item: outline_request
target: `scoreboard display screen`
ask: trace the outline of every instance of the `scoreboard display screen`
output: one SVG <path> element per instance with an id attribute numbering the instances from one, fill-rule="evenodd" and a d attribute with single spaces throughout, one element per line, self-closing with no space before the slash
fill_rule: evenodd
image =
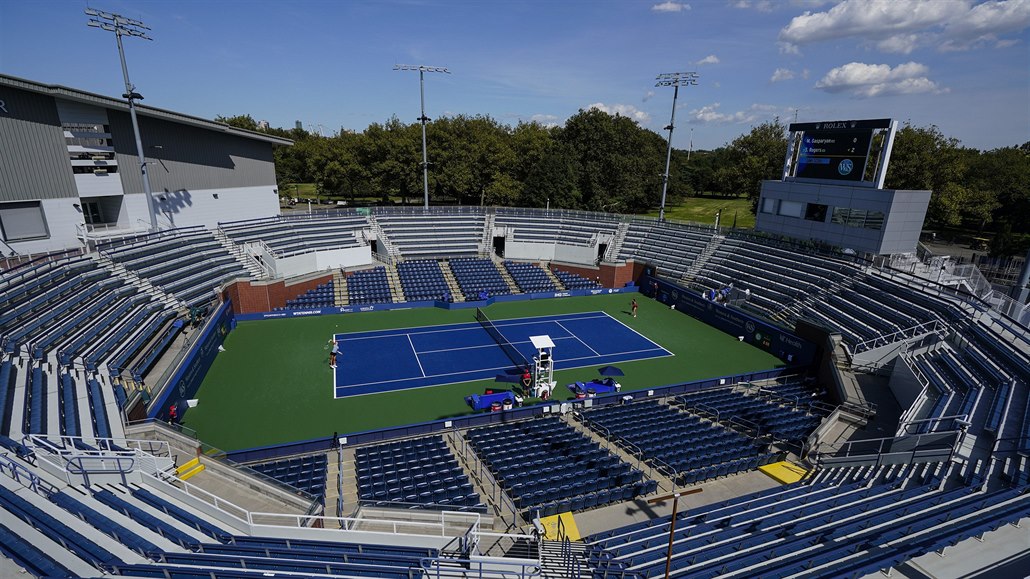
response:
<path id="1" fill-rule="evenodd" d="M 853 181 L 862 181 L 873 131 L 866 129 L 857 130 L 819 130 L 805 131 L 802 136 L 794 176 L 800 178 L 844 180 Z"/>
<path id="2" fill-rule="evenodd" d="M 889 119 L 870 119 L 866 120 L 830 121 L 807 123 L 791 123 L 788 129 L 792 136 L 792 144 L 788 159 L 789 171 L 784 178 L 818 181 L 845 181 L 865 184 L 866 172 L 872 153 L 874 162 L 885 139 L 874 140 L 876 135 L 890 129 L 893 122 Z"/>

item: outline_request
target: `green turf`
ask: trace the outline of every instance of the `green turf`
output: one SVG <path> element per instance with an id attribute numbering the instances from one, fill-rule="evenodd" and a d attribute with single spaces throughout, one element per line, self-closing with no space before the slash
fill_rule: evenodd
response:
<path id="1" fill-rule="evenodd" d="M 736 198 L 716 197 L 698 197 L 686 198 L 678 203 L 666 205 L 666 217 L 675 220 L 709 224 L 715 224 L 715 216 L 721 209 L 720 227 L 732 227 L 736 219 L 736 227 L 744 229 L 754 228 L 755 222 L 755 217 L 751 212 L 750 200 L 745 197 Z M 652 216 L 658 216 L 658 209 L 647 213 Z"/>
<path id="2" fill-rule="evenodd" d="M 197 431 L 204 442 L 227 451 L 329 436 L 334 432 L 346 433 L 457 416 L 470 413 L 462 398 L 496 384 L 483 380 L 372 395 L 335 399 L 325 345 L 332 334 L 474 321 L 474 309 L 448 310 L 428 308 L 248 322 L 241 322 L 224 343 L 226 351 L 219 353 L 197 394 L 199 405 L 188 412 L 184 423 Z M 629 303 L 634 295 L 618 294 L 588 297 L 496 303 L 485 310 L 495 320 L 510 318 L 603 310 L 675 354 L 675 356 L 617 364 L 627 375 L 619 379 L 627 391 L 712 377 L 769 369 L 781 364 L 775 357 L 643 296 L 638 296 L 639 314 L 635 320 L 629 315 Z M 595 367 L 556 371 L 557 398 L 569 398 L 565 384 L 595 377 Z M 554 351 L 560 367 L 561 351 Z"/>

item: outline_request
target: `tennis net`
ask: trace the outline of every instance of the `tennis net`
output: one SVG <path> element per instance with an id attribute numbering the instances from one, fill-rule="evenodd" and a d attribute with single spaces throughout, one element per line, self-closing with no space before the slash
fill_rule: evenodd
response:
<path id="1" fill-rule="evenodd" d="M 509 359 L 517 366 L 524 368 L 529 368 L 530 364 L 523 354 L 503 336 L 494 324 L 478 306 L 475 315 L 477 320 L 487 332 L 502 349 Z"/>

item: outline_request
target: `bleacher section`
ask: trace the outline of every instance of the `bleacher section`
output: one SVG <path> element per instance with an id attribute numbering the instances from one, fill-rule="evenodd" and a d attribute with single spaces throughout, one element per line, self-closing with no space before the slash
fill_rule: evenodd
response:
<path id="1" fill-rule="evenodd" d="M 619 225 L 619 216 L 601 213 L 594 213 L 567 211 L 556 211 L 552 212 L 499 207 L 496 211 L 495 226 L 503 226 L 513 231 L 513 241 L 589 246 L 598 234 L 614 235 Z"/>
<path id="2" fill-rule="evenodd" d="M 440 435 L 426 438 L 412 439 L 357 449 L 355 455 L 359 497 L 366 505 L 408 508 L 430 508 L 465 511 L 486 512 L 486 507 Z"/>
<path id="3" fill-rule="evenodd" d="M 367 270 L 356 271 L 346 279 L 348 299 L 351 304 L 358 304 L 389 303 L 393 302 L 385 267 L 380 266 Z"/>
<path id="4" fill-rule="evenodd" d="M 476 300 L 482 291 L 486 291 L 489 296 L 508 295 L 511 291 L 492 260 L 487 259 L 471 258 L 450 259 L 449 266 L 465 297 L 469 301 Z"/>
<path id="5" fill-rule="evenodd" d="M 325 454 L 319 454 L 314 456 L 300 457 L 246 465 L 263 474 L 304 492 L 324 503 L 328 468 L 328 460 Z"/>
<path id="6" fill-rule="evenodd" d="M 821 422 L 822 416 L 810 413 L 800 406 L 794 406 L 788 398 L 747 396 L 741 392 L 731 389 L 716 389 L 696 392 L 678 396 L 675 401 L 689 411 L 714 419 L 735 428 L 753 429 L 758 436 L 770 435 L 779 440 L 788 441 L 804 440 Z"/>
<path id="7" fill-rule="evenodd" d="M 368 218 L 351 210 L 340 210 L 327 214 L 292 214 L 263 219 L 226 222 L 219 223 L 219 229 L 236 244 L 261 241 L 281 257 L 318 250 L 327 250 L 354 247 L 365 244 L 362 237 L 362 230 L 369 227 Z"/>
<path id="8" fill-rule="evenodd" d="M 517 263 L 506 259 L 504 266 L 522 292 L 526 293 L 539 292 L 551 292 L 557 289 L 551 279 L 547 274 L 539 265 L 527 263 Z"/>
<path id="9" fill-rule="evenodd" d="M 633 219 L 630 224 L 618 256 L 620 260 L 632 259 L 657 266 L 660 275 L 676 279 L 682 277 L 712 239 L 713 233 L 711 229 L 654 220 Z"/>
<path id="10" fill-rule="evenodd" d="M 396 266 L 405 297 L 408 301 L 441 300 L 450 292 L 438 262 L 434 260 L 416 260 L 402 262 Z"/>
<path id="11" fill-rule="evenodd" d="M 99 251 L 114 262 L 189 305 L 194 305 L 211 301 L 212 288 L 227 280 L 247 275 L 244 265 L 238 261 L 217 241 L 212 233 L 202 227 L 196 227 L 164 231 L 132 240 L 118 241 L 98 246 Z"/>
<path id="12" fill-rule="evenodd" d="M 542 516 L 597 507 L 651 493 L 658 487 L 654 481 L 644 480 L 641 472 L 633 468 L 557 418 L 545 418 L 470 430 L 465 434 L 471 445 L 518 508 L 527 514 L 538 511 Z"/>
<path id="13" fill-rule="evenodd" d="M 477 256 L 480 252 L 486 215 L 477 210 L 465 212 L 443 207 L 430 212 L 420 210 L 412 212 L 377 212 L 374 217 L 391 242 L 399 251 L 401 256 L 408 259 L 419 258 L 442 257 Z"/>
<path id="14" fill-rule="evenodd" d="M 566 289 L 572 290 L 577 289 L 585 289 L 598 288 L 603 287 L 597 281 L 588 279 L 574 273 L 558 269 L 552 269 L 552 271 Z"/>
<path id="15" fill-rule="evenodd" d="M 330 281 L 305 292 L 294 299 L 287 300 L 285 308 L 273 308 L 277 311 L 281 309 L 286 310 L 327 307 L 331 307 L 335 305 L 335 289 L 333 281 Z"/>
<path id="16" fill-rule="evenodd" d="M 672 576 L 688 578 L 775 576 L 832 577 L 861 577 L 991 530 L 1030 514 L 1030 495 L 1017 488 L 1004 488 L 984 493 L 977 486 L 957 483 L 941 488 L 944 469 L 935 464 L 910 466 L 825 472 L 814 479 L 745 496 L 681 513 L 677 518 L 671 562 Z M 587 537 L 596 578 L 661 577 L 665 569 L 670 520 L 669 516 Z"/>
<path id="17" fill-rule="evenodd" d="M 652 467 L 659 468 L 667 466 L 674 469 L 680 485 L 697 483 L 750 470 L 777 460 L 780 454 L 768 451 L 768 445 L 710 421 L 677 410 L 668 405 L 646 401 L 627 405 L 602 407 L 583 412 L 588 426 L 606 434 L 610 434 L 620 441 L 631 443 L 626 448 L 639 452 Z M 663 436 L 655 436 L 655 432 L 661 432 Z"/>

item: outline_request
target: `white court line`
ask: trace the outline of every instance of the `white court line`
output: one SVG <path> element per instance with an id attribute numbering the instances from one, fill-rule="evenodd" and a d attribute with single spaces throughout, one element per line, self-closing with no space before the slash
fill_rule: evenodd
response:
<path id="1" fill-rule="evenodd" d="M 560 328 L 570 334 L 570 337 L 574 338 L 578 341 L 597 356 L 602 356 L 598 352 L 591 347 L 578 337 L 578 335 L 570 331 L 558 321 L 554 321 Z"/>
<path id="2" fill-rule="evenodd" d="M 415 348 L 411 339 L 410 334 L 405 334 L 408 340 L 417 363 L 418 363 L 422 377 L 426 377 L 426 375 L 420 361 L 418 352 Z"/>
<path id="3" fill-rule="evenodd" d="M 463 347 L 450 348 L 446 348 L 434 350 L 430 350 L 419 352 L 425 354 L 431 354 L 452 351 L 469 350 L 481 348 L 494 348 L 499 347 L 497 343 L 492 341 L 491 343 L 487 344 Z M 567 337 L 553 338 L 555 341 L 560 340 L 578 339 L 574 336 L 565 336 Z M 525 341 L 509 342 L 512 344 L 531 344 L 530 340 L 524 340 Z"/>
<path id="4" fill-rule="evenodd" d="M 449 376 L 454 376 L 479 372 L 490 370 L 499 372 L 504 370 L 504 367 L 491 366 L 491 367 L 482 368 L 463 371 L 430 375 L 425 375 L 426 378 L 433 378 Z M 402 378 L 338 386 L 335 388 L 343 388 L 343 389 L 374 385 L 408 381 L 415 379 L 414 377 L 406 377 Z M 660 347 L 655 348 L 607 354 L 604 356 L 618 356 L 637 353 L 657 351 L 668 352 Z M 563 360 L 557 360 L 557 363 L 582 360 L 589 360 L 595 358 L 592 356 L 583 356 L 585 357 L 570 358 Z M 669 354 L 629 360 L 624 362 L 630 362 L 667 357 Z M 588 364 L 581 366 L 574 366 L 561 369 L 568 370 L 589 366 L 593 364 Z M 431 386 L 438 386 L 447 384 L 448 383 L 431 384 Z M 483 380 L 478 378 L 469 381 Z"/>
<path id="5" fill-rule="evenodd" d="M 635 333 L 644 339 L 648 342 L 653 344 L 659 348 L 667 352 L 671 356 L 675 356 L 675 354 L 647 337 L 624 323 L 615 318 L 606 312 L 601 312 L 603 313 L 617 323 L 621 325 L 627 329 Z"/>
<path id="6" fill-rule="evenodd" d="M 535 317 L 511 318 L 494 321 L 494 325 L 498 327 L 512 327 L 537 323 L 553 323 L 558 320 L 545 319 L 549 316 L 537 316 Z M 454 328 L 421 332 L 413 332 L 417 335 L 429 335 L 437 333 L 471 331 L 483 328 L 478 322 L 464 322 L 460 324 L 469 327 Z M 402 334 L 396 333 L 372 336 L 357 336 L 349 338 L 339 338 L 343 341 L 363 340 L 395 337 Z M 572 319 L 572 321 L 610 317 L 606 312 L 583 312 L 587 314 L 602 314 L 600 315 L 589 315 Z M 460 325 L 458 324 L 443 324 L 435 326 L 426 326 L 414 328 L 399 328 L 413 330 L 427 328 Z M 509 320 L 537 320 L 518 323 L 506 324 Z M 390 332 L 386 330 L 375 330 L 372 332 Z M 357 333 L 369 333 L 367 332 L 353 332 Z M 340 334 L 346 336 L 352 334 Z"/>

